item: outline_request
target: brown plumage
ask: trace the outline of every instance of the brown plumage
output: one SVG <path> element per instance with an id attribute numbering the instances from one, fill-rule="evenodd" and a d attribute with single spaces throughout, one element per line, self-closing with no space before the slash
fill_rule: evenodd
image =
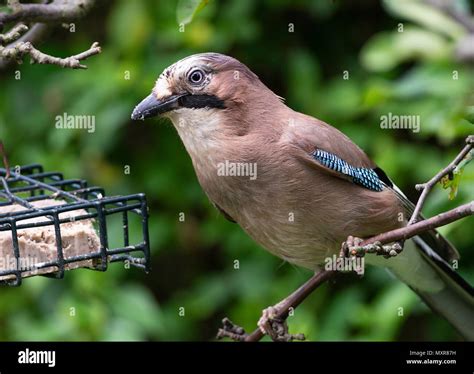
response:
<path id="1" fill-rule="evenodd" d="M 272 253 L 288 261 L 315 270 L 327 257 L 339 252 L 341 244 L 349 234 L 365 237 L 400 226 L 397 216 L 402 210 L 394 193 L 387 189 L 381 192 L 374 192 L 356 185 L 345 179 L 335 177 L 337 173 L 323 167 L 311 157 L 311 152 L 318 148 L 334 153 L 354 166 L 372 168 L 376 165 L 348 138 L 339 131 L 323 122 L 291 110 L 246 67 L 235 59 L 217 54 L 204 54 L 185 59 L 165 70 L 156 86 L 164 87 L 160 80 L 164 78 L 171 92 L 177 93 L 186 88 L 185 74 L 178 74 L 197 60 L 212 71 L 212 81 L 204 88 L 204 92 L 211 93 L 225 102 L 226 109 L 209 109 L 201 124 L 180 126 L 179 121 L 193 123 L 197 109 L 182 109 L 168 115 L 175 125 L 190 155 L 200 183 L 210 200 L 234 220 L 256 241 Z M 257 165 L 258 178 L 249 181 L 248 176 L 218 176 L 217 165 L 226 161 Z M 217 116 L 219 126 L 206 131 L 207 123 L 212 116 Z"/>
<path id="2" fill-rule="evenodd" d="M 339 253 L 341 244 L 348 236 L 367 237 L 402 226 L 410 212 L 411 203 L 384 178 L 380 179 L 381 190 L 370 189 L 357 184 L 348 174 L 322 164 L 313 158 L 313 151 L 322 150 L 346 162 L 349 168 L 362 168 L 372 173 L 376 166 L 359 147 L 338 130 L 317 119 L 294 111 L 260 81 L 253 72 L 234 58 L 214 53 L 205 53 L 188 57 L 167 68 L 158 79 L 151 95 L 135 108 L 132 119 L 141 119 L 159 114 L 169 117 L 175 126 L 190 156 L 200 183 L 209 198 L 226 217 L 236 222 L 258 243 L 272 253 L 292 263 L 315 270 L 330 256 Z M 447 281 L 440 279 L 434 261 L 448 261 L 457 255 L 455 251 L 443 238 L 436 238 L 432 233 L 405 247 L 404 253 L 395 259 L 369 258 L 371 262 L 390 268 L 397 276 L 415 289 L 432 307 L 439 309 L 446 296 L 434 297 L 450 287 Z M 472 295 L 466 302 L 464 289 L 456 308 L 466 308 L 469 315 L 460 322 L 451 310 L 446 317 L 459 328 L 474 324 Z M 257 176 L 252 179 L 247 175 L 220 175 L 218 169 L 225 162 L 256 166 Z"/>

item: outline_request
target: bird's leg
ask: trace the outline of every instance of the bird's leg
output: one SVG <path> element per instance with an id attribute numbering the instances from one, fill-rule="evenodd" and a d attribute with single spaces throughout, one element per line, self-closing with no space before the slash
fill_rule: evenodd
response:
<path id="1" fill-rule="evenodd" d="M 290 334 L 288 330 L 288 326 L 286 322 L 286 316 L 278 318 L 277 316 L 282 313 L 289 300 L 292 300 L 301 293 L 306 284 L 304 284 L 291 294 L 276 304 L 267 308 L 262 311 L 262 315 L 257 324 L 263 334 L 267 334 L 271 337 L 273 341 L 282 341 L 305 340 L 304 334 Z M 286 313 L 291 312 L 288 309 Z"/>
<path id="2" fill-rule="evenodd" d="M 6 171 L 5 179 L 8 179 L 10 176 L 10 170 L 8 158 L 7 156 L 3 142 L 0 139 L 0 153 L 2 157 L 4 166 Z"/>
<path id="3" fill-rule="evenodd" d="M 271 336 L 274 332 L 272 327 L 271 322 L 276 320 L 276 316 L 280 313 L 283 305 L 287 300 L 289 298 L 285 298 L 273 306 L 270 306 L 263 310 L 260 318 L 257 324 L 260 329 L 264 334 L 266 333 Z"/>
<path id="4" fill-rule="evenodd" d="M 401 253 L 404 245 L 403 241 L 398 241 L 392 244 L 387 245 L 383 245 L 379 242 L 375 242 L 367 245 L 362 245 L 363 239 L 351 236 L 350 235 L 341 247 L 340 257 L 362 257 L 366 255 L 364 254 L 372 253 L 377 255 L 381 255 L 387 258 L 394 257 Z"/>
<path id="5" fill-rule="evenodd" d="M 328 270 L 321 270 L 315 274 L 294 292 L 279 303 L 272 307 L 265 310 L 258 324 L 258 328 L 249 334 L 245 333 L 244 329 L 234 324 L 226 318 L 223 321 L 223 328 L 219 329 L 217 338 L 228 337 L 234 340 L 250 342 L 259 341 L 266 333 L 275 341 L 305 340 L 304 334 L 299 334 L 293 335 L 288 333 L 288 328 L 285 321 L 291 310 L 299 305 L 317 288 L 327 281 L 334 277 L 338 271 Z"/>
<path id="6" fill-rule="evenodd" d="M 305 340 L 304 334 L 290 334 L 289 331 L 288 325 L 285 318 L 272 317 L 274 318 L 267 320 L 265 328 L 265 333 L 269 335 L 273 341 L 280 342 L 287 342 L 295 340 L 301 340 L 301 341 Z M 269 309 L 273 308 L 271 307 L 264 310 L 264 313 Z"/>
<path id="7" fill-rule="evenodd" d="M 284 305 L 291 296 L 289 296 L 275 305 L 267 308 L 263 310 L 262 315 L 258 322 L 258 326 L 263 334 L 268 334 L 273 341 L 284 341 L 286 342 L 296 340 L 305 340 L 304 334 L 290 334 L 289 331 L 288 325 L 286 321 L 286 317 L 276 317 L 281 312 Z"/>

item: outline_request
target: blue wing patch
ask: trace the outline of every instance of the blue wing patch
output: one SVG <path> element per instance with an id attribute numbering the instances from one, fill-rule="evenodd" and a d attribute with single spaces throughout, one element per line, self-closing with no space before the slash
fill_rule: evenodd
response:
<path id="1" fill-rule="evenodd" d="M 353 182 L 366 188 L 375 191 L 382 191 L 383 187 L 378 175 L 374 170 L 367 168 L 355 167 L 347 163 L 347 162 L 328 152 L 319 149 L 312 153 L 313 158 L 327 168 L 348 176 L 352 178 Z"/>

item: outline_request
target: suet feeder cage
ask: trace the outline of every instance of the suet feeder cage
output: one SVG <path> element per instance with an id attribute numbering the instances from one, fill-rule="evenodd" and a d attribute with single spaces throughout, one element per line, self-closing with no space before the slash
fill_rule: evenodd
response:
<path id="1" fill-rule="evenodd" d="M 107 196 L 101 187 L 89 187 L 87 181 L 79 179 L 65 179 L 60 172 L 44 172 L 42 165 L 35 164 L 13 169 L 10 177 L 6 179 L 6 169 L 0 167 L 0 284 L 19 286 L 24 278 L 38 275 L 63 279 L 66 270 L 85 268 L 101 271 L 106 271 L 109 263 L 121 261 L 146 271 L 150 271 L 150 259 L 147 204 L 145 194 L 136 194 L 124 196 Z"/>

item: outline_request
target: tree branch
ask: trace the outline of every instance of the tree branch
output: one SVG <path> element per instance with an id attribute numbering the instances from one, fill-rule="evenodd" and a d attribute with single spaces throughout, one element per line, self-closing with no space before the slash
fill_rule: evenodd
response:
<path id="1" fill-rule="evenodd" d="M 23 42 L 29 42 L 33 44 L 39 42 L 47 35 L 51 28 L 47 24 L 41 23 L 36 23 L 23 35 L 19 39 L 12 43 L 6 46 L 5 49 L 14 48 L 18 43 Z M 8 59 L 4 58 L 0 58 L 0 70 L 7 68 L 11 64 L 13 60 Z"/>
<path id="2" fill-rule="evenodd" d="M 450 174 L 454 171 L 461 161 L 463 161 L 473 148 L 474 144 L 474 135 L 466 137 L 466 145 L 455 158 L 451 163 L 439 172 L 432 178 L 427 182 L 422 184 L 418 184 L 414 187 L 418 190 L 422 190 L 422 193 L 419 198 L 415 207 L 415 209 L 408 223 L 410 225 L 416 222 L 423 206 L 427 196 L 432 189 L 441 179 Z"/>
<path id="3" fill-rule="evenodd" d="M 9 1 L 8 5 L 12 9 L 12 13 L 0 12 L 0 32 L 5 24 L 16 22 L 21 22 L 5 34 L 0 34 L 0 70 L 6 67 L 12 62 L 21 63 L 24 56 L 29 55 L 32 63 L 47 64 L 51 64 L 74 69 L 86 69 L 87 67 L 79 62 L 102 51 L 97 42 L 95 43 L 87 50 L 77 55 L 64 58 L 55 57 L 44 53 L 35 48 L 32 44 L 38 41 L 45 35 L 48 30 L 48 26 L 60 22 L 66 22 L 74 20 L 84 16 L 93 6 L 96 0 L 72 0 L 65 2 L 62 0 L 54 0 L 50 3 L 34 4 L 20 4 L 19 1 Z M 24 24 L 30 22 L 42 22 L 33 24 L 30 29 Z"/>
<path id="4" fill-rule="evenodd" d="M 408 239 L 422 233 L 445 225 L 471 215 L 474 215 L 474 201 L 462 205 L 458 207 L 430 218 L 421 220 L 416 223 L 414 218 L 418 217 L 427 195 L 436 183 L 446 176 L 453 172 L 456 168 L 468 155 L 471 151 L 474 145 L 474 136 L 470 135 L 466 140 L 467 144 L 451 163 L 427 182 L 416 186 L 424 191 L 418 200 L 415 210 L 407 226 L 376 235 L 361 241 L 357 248 L 352 248 L 347 255 L 354 256 L 367 253 L 363 248 L 371 245 L 382 246 L 382 245 Z M 296 291 L 284 300 L 273 319 L 277 321 L 276 326 L 280 328 L 284 325 L 289 312 L 290 308 L 294 309 L 299 305 L 316 289 L 325 282 L 335 277 L 338 272 L 333 270 L 324 270 L 312 276 L 312 277 Z M 245 333 L 244 329 L 234 324 L 226 318 L 223 321 L 223 328 L 219 329 L 217 336 L 219 338 L 227 337 L 233 340 L 249 342 L 257 341 L 261 340 L 264 334 L 259 328 L 249 334 Z M 287 328 L 285 329 L 286 337 L 290 340 L 295 337 L 287 333 Z M 345 251 L 341 249 L 341 256 L 345 255 Z M 347 244 L 343 243 L 342 248 Z M 272 339 L 276 340 L 273 334 Z"/>
<path id="5" fill-rule="evenodd" d="M 14 12 L 8 13 L 0 13 L 0 24 L 6 24 L 15 22 L 54 23 L 69 21 L 83 17 L 93 6 L 96 0 L 71 0 L 65 4 L 63 1 L 60 2 L 56 0 L 49 4 L 21 4 L 16 1 L 14 6 L 11 6 Z"/>
<path id="6" fill-rule="evenodd" d="M 4 34 L 0 34 L 0 45 L 2 45 L 10 43 L 15 41 L 21 37 L 21 35 L 25 33 L 28 29 L 29 28 L 25 25 L 23 24 L 19 24 L 14 27 L 8 32 Z"/>
<path id="7" fill-rule="evenodd" d="M 424 232 L 438 228 L 466 217 L 474 214 L 474 201 L 472 201 L 456 208 L 429 218 L 401 228 L 382 233 L 364 240 L 357 245 L 361 248 L 355 248 L 348 254 L 352 255 L 356 255 L 364 250 L 364 247 L 373 244 L 381 245 L 398 241 L 409 239 Z"/>
<path id="8" fill-rule="evenodd" d="M 324 270 L 315 274 L 297 290 L 284 300 L 279 309 L 277 314 L 273 318 L 273 320 L 280 320 L 279 326 L 285 321 L 291 308 L 295 309 L 298 306 L 318 287 L 336 275 L 337 271 L 328 271 Z M 224 318 L 222 322 L 224 327 L 218 330 L 217 339 L 227 337 L 237 341 L 254 342 L 261 340 L 265 334 L 258 328 L 248 335 L 243 328 L 232 323 L 228 318 Z M 301 340 L 301 336 L 296 336 L 296 339 Z"/>
<path id="9" fill-rule="evenodd" d="M 48 55 L 38 50 L 29 42 L 20 42 L 14 48 L 0 49 L 0 56 L 9 59 L 14 59 L 18 60 L 28 54 L 31 58 L 31 63 L 48 64 L 56 65 L 64 68 L 81 69 L 87 69 L 86 65 L 81 64 L 81 61 L 86 59 L 101 52 L 101 48 L 97 42 L 93 43 L 89 49 L 79 54 L 65 58 L 60 58 Z"/>
<path id="10" fill-rule="evenodd" d="M 296 309 L 311 293 L 321 285 L 330 279 L 334 277 L 337 273 L 336 271 L 330 271 L 324 270 L 314 275 L 294 293 L 287 299 L 286 299 L 284 304 L 282 305 L 281 310 L 275 317 L 277 319 L 285 320 L 287 319 L 290 308 Z M 259 341 L 263 337 L 263 333 L 260 329 L 256 329 L 244 340 L 248 342 Z"/>

